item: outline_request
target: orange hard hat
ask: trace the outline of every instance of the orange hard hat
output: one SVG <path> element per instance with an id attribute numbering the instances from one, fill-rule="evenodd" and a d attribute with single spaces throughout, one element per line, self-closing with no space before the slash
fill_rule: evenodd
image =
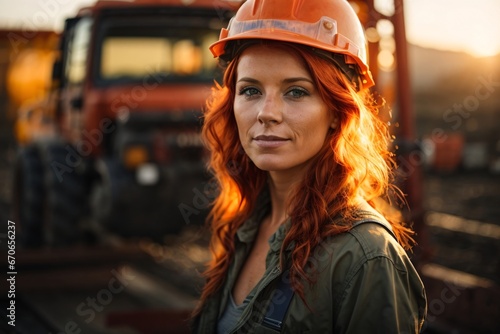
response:
<path id="1" fill-rule="evenodd" d="M 228 51 L 226 47 L 230 41 L 234 41 L 250 39 L 264 39 L 296 43 L 309 46 L 315 49 L 327 51 L 337 55 L 343 55 L 344 66 L 355 66 L 359 80 L 358 89 L 367 88 L 373 86 L 374 82 L 367 64 L 366 42 L 363 29 L 357 16 L 350 4 L 344 0 L 247 0 L 239 9 L 226 28 L 222 29 L 218 41 L 209 47 L 215 57 L 227 56 Z"/>

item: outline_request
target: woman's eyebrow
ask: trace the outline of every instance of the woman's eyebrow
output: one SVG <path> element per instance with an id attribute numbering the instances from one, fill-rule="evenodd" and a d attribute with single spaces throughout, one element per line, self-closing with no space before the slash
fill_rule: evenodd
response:
<path id="1" fill-rule="evenodd" d="M 259 83 L 259 80 L 249 77 L 244 77 L 239 79 L 238 78 L 237 82 L 241 82 L 242 81 L 252 83 Z"/>
<path id="2" fill-rule="evenodd" d="M 291 83 L 300 81 L 304 81 L 308 82 L 312 84 L 314 84 L 312 80 L 306 77 L 293 77 L 291 78 L 287 78 L 282 81 L 285 83 Z"/>
<path id="3" fill-rule="evenodd" d="M 304 81 L 314 84 L 312 80 L 306 77 L 293 77 L 282 80 L 282 82 L 287 83 L 291 83 L 300 81 Z M 245 77 L 238 79 L 237 82 L 241 82 L 242 81 L 252 83 L 259 83 L 260 81 L 256 79 L 249 77 Z"/>

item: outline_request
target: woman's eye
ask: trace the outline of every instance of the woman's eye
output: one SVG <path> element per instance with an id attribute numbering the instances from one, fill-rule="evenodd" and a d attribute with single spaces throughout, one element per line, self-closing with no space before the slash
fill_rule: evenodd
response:
<path id="1" fill-rule="evenodd" d="M 287 94 L 293 98 L 301 98 L 301 97 L 309 95 L 309 94 L 306 90 L 298 88 L 293 88 L 295 89 L 291 89 Z"/>
<path id="2" fill-rule="evenodd" d="M 248 87 L 240 90 L 239 93 L 240 95 L 244 95 L 248 97 L 250 97 L 256 95 L 260 93 L 258 89 L 252 87 Z"/>

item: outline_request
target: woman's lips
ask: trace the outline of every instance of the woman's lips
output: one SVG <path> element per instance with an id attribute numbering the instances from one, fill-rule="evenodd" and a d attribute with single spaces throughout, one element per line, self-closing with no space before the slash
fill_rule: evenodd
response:
<path id="1" fill-rule="evenodd" d="M 255 136 L 254 140 L 257 145 L 262 148 L 274 148 L 279 147 L 285 144 L 288 140 L 288 139 L 282 137 L 270 135 L 260 135 L 256 137 Z"/>

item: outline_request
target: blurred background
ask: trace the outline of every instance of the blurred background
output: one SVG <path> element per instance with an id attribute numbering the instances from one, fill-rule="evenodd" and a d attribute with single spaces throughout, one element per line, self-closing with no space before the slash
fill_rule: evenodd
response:
<path id="1" fill-rule="evenodd" d="M 207 154 L 199 140 L 200 110 L 219 69 L 207 49 L 238 7 L 239 1 L 210 0 L 132 1 L 0 0 L 0 248 L 2 252 L 2 275 L 15 278 L 15 285 L 2 283 L 0 328 L 8 333 L 188 333 L 186 321 L 204 281 L 198 275 L 208 258 L 208 233 L 201 225 L 217 189 L 203 168 Z M 427 288 L 429 307 L 424 333 L 500 333 L 500 87 L 500 3 L 496 0 L 378 0 L 350 1 L 364 25 L 369 45 L 371 68 L 377 82 L 376 91 L 387 102 L 380 115 L 391 122 L 398 167 L 396 182 L 404 191 L 411 210 L 404 208 L 406 219 L 415 226 L 418 244 L 411 256 Z M 15 227 L 15 250 L 9 240 Z M 14 314 L 7 308 L 15 301 Z"/>

